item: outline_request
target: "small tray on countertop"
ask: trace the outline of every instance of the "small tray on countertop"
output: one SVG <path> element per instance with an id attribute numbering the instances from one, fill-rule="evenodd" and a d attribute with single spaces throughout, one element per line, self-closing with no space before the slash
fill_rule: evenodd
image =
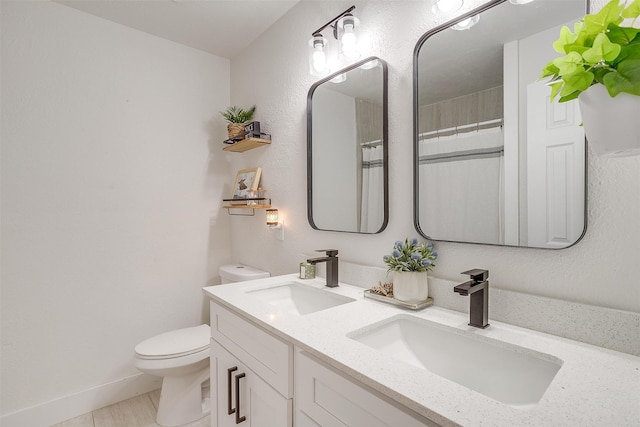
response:
<path id="1" fill-rule="evenodd" d="M 416 303 L 410 303 L 401 301 L 396 299 L 392 297 L 389 297 L 375 293 L 368 289 L 364 291 L 364 297 L 391 304 L 406 308 L 413 310 L 419 310 L 433 305 L 433 300 L 430 296 L 424 301 Z"/>

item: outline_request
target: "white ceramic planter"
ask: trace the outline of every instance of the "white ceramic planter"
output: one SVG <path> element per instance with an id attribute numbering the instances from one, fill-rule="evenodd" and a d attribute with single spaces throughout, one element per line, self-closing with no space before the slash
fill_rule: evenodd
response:
<path id="1" fill-rule="evenodd" d="M 428 281 L 427 272 L 405 272 L 395 271 L 393 278 L 393 295 L 395 299 L 410 303 L 416 303 L 425 301 L 428 297 Z"/>
<path id="2" fill-rule="evenodd" d="M 610 97 L 605 87 L 601 83 L 591 87 L 580 95 L 579 100 L 580 108 L 587 141 L 597 155 L 607 157 L 611 157 L 635 155 L 640 155 L 640 96 L 636 96 L 625 93 L 620 93 L 614 98 Z"/>

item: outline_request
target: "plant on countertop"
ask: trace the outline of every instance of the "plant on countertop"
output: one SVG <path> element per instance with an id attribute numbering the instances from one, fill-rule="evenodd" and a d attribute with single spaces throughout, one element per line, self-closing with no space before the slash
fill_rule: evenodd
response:
<path id="1" fill-rule="evenodd" d="M 591 86 L 599 83 L 605 86 L 610 96 L 614 97 L 622 92 L 640 96 L 640 28 L 633 27 L 640 15 L 640 0 L 633 0 L 626 6 L 627 0 L 611 0 L 598 13 L 585 15 L 583 19 L 574 24 L 573 32 L 564 25 L 561 30 L 559 39 L 553 43 L 554 50 L 564 55 L 549 62 L 543 70 L 542 78 L 551 76 L 551 101 L 559 95 L 559 102 L 566 102 L 576 98 Z M 625 19 L 633 20 L 629 26 L 621 26 Z"/>
<path id="2" fill-rule="evenodd" d="M 227 122 L 231 123 L 244 124 L 252 119 L 256 109 L 255 105 L 250 108 L 246 110 L 237 106 L 233 106 L 228 108 L 224 111 L 220 112 Z"/>
<path id="3" fill-rule="evenodd" d="M 433 245 L 431 242 L 427 243 L 418 243 L 418 239 L 414 238 L 410 239 L 406 238 L 404 242 L 400 241 L 396 241 L 391 254 L 383 257 L 384 261 L 388 267 L 388 271 L 409 271 L 424 272 L 429 271 L 436 265 L 432 262 L 437 259 L 438 254 L 433 249 Z"/>

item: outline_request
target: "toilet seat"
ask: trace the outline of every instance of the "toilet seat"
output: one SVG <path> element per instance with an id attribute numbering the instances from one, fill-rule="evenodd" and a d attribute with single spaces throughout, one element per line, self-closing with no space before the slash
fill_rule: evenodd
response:
<path id="1" fill-rule="evenodd" d="M 211 334 L 209 325 L 204 324 L 199 326 L 175 330 L 158 335 L 148 339 L 142 342 L 135 347 L 135 353 L 138 358 L 143 359 L 157 360 L 178 358 L 202 352 L 208 349 Z"/>

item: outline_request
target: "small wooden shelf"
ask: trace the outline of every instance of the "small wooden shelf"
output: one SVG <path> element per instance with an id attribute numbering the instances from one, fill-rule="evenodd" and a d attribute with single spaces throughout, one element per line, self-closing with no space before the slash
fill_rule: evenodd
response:
<path id="1" fill-rule="evenodd" d="M 232 144 L 228 145 L 223 148 L 223 151 L 240 152 L 245 152 L 245 151 L 259 147 L 265 146 L 271 143 L 271 140 L 267 139 L 253 138 L 247 138 Z"/>
<path id="2" fill-rule="evenodd" d="M 258 205 L 223 205 L 223 208 L 228 209 L 266 209 L 271 208 L 271 204 L 260 204 Z"/>
<path id="3" fill-rule="evenodd" d="M 250 216 L 255 216 L 255 209 L 267 209 L 271 208 L 271 198 L 255 198 L 253 199 L 246 199 L 243 204 L 232 204 L 228 203 L 222 206 L 226 209 L 230 216 L 231 215 Z M 236 210 L 234 209 L 251 210 L 251 214 L 231 214 L 231 210 Z M 229 202 L 236 201 L 239 199 L 223 199 L 224 202 Z M 246 203 L 252 201 L 256 202 L 256 204 L 250 205 Z"/>

